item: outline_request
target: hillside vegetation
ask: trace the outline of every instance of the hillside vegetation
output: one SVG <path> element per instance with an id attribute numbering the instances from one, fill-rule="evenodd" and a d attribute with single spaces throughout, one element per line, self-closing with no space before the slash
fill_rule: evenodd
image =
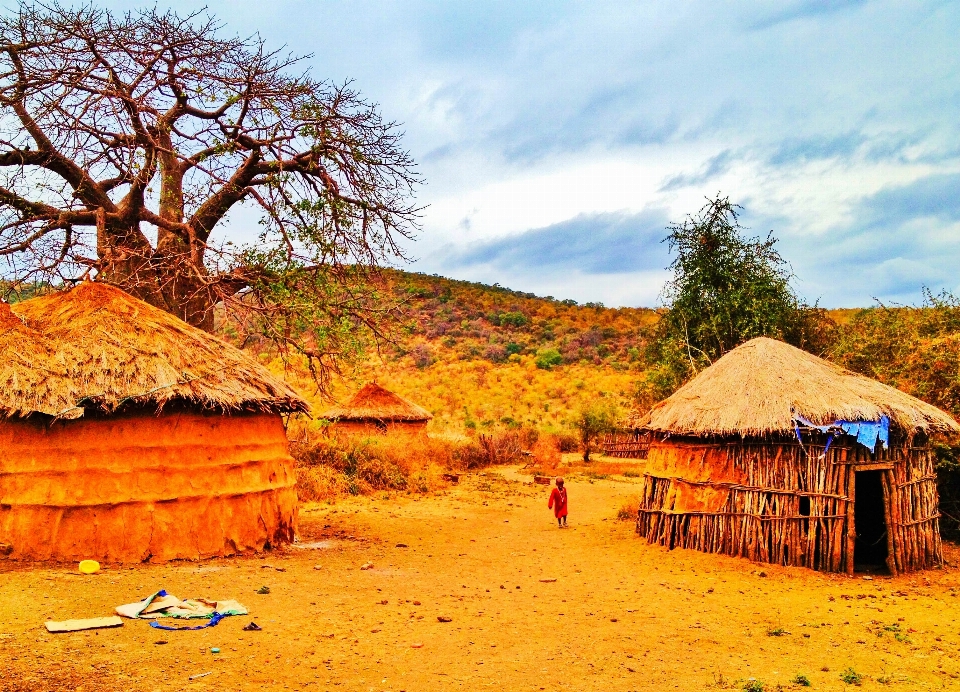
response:
<path id="1" fill-rule="evenodd" d="M 334 385 L 333 396 L 343 402 L 364 383 L 373 380 L 427 408 L 435 417 L 430 431 L 458 434 L 502 428 L 532 427 L 545 432 L 562 432 L 577 409 L 598 401 L 622 413 L 633 405 L 637 383 L 646 367 L 645 351 L 650 330 L 659 318 L 655 310 L 639 308 L 607 308 L 599 304 L 580 305 L 503 288 L 393 270 L 387 274 L 393 296 L 403 303 L 398 339 L 361 364 L 348 377 Z M 311 401 L 315 411 L 320 414 L 330 403 L 309 393 L 314 389 L 304 372 L 287 372 Z"/>

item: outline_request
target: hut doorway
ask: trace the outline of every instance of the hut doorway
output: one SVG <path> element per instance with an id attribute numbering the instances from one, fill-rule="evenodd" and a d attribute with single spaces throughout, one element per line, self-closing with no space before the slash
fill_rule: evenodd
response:
<path id="1" fill-rule="evenodd" d="M 854 550 L 854 565 L 856 571 L 885 571 L 888 553 L 887 530 L 885 515 L 885 500 L 882 479 L 883 470 L 857 471 L 855 477 L 854 525 L 856 534 Z"/>

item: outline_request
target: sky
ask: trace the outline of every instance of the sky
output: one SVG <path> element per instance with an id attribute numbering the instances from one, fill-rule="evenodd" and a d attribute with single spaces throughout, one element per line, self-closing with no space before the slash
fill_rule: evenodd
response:
<path id="1" fill-rule="evenodd" d="M 665 2 L 455 1 L 209 0 L 205 5 L 236 35 L 260 34 L 269 45 L 312 56 L 307 63 L 315 79 L 349 80 L 390 119 L 400 122 L 424 182 L 416 198 L 426 208 L 408 269 L 611 306 L 657 306 L 670 259 L 664 239 L 667 225 L 697 212 L 708 197 L 721 193 L 743 207 L 742 222 L 753 236 L 772 232 L 796 276 L 794 287 L 804 299 L 832 308 L 922 301 L 922 289 L 960 291 L 960 2 L 818 0 Z M 138 3 L 115 0 L 99 3 L 116 10 L 136 8 Z M 181 14 L 204 5 L 176 0 L 170 5 Z M 241 214 L 228 223 L 249 224 Z"/>

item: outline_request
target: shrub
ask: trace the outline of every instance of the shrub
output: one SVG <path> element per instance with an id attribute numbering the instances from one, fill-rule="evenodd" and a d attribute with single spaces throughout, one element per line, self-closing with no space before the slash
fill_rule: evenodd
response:
<path id="1" fill-rule="evenodd" d="M 563 357 L 557 349 L 553 348 L 540 350 L 535 360 L 536 367 L 545 370 L 550 370 L 554 367 L 563 363 Z"/>
<path id="2" fill-rule="evenodd" d="M 638 500 L 634 499 L 627 502 L 621 506 L 617 513 L 617 519 L 625 521 L 636 521 L 638 516 L 639 504 Z"/>
<path id="3" fill-rule="evenodd" d="M 499 464 L 518 463 L 521 457 L 522 439 L 535 440 L 535 431 L 524 430 L 480 435 L 478 439 L 396 435 L 375 435 L 366 437 L 359 435 L 318 434 L 315 430 L 304 428 L 291 435 L 291 451 L 296 462 L 297 481 L 296 486 L 301 501 L 319 501 L 349 494 L 366 494 L 386 490 L 426 493 L 445 486 L 444 473 Z"/>
<path id="4" fill-rule="evenodd" d="M 537 467 L 546 471 L 551 471 L 555 469 L 559 466 L 561 459 L 561 454 L 559 442 L 556 436 L 552 435 L 543 435 L 536 441 L 531 450 L 534 462 Z"/>
<path id="5" fill-rule="evenodd" d="M 422 369 L 427 367 L 434 362 L 433 354 L 431 348 L 426 344 L 422 343 L 415 346 L 410 353 L 416 367 Z"/>
<path id="6" fill-rule="evenodd" d="M 792 678 L 791 683 L 800 686 L 807 687 L 811 687 L 811 682 L 807 676 L 802 674 L 798 674 Z"/>
<path id="7" fill-rule="evenodd" d="M 483 353 L 483 358 L 495 363 L 503 363 L 508 357 L 510 355 L 504 346 L 497 344 L 493 344 L 486 347 Z"/>
<path id="8" fill-rule="evenodd" d="M 849 667 L 840 674 L 840 679 L 847 684 L 859 686 L 862 684 L 863 676 L 855 671 L 852 667 Z"/>
<path id="9" fill-rule="evenodd" d="M 528 318 L 521 312 L 506 312 L 499 315 L 498 323 L 502 326 L 508 326 L 518 328 L 525 326 L 528 322 Z"/>
<path id="10" fill-rule="evenodd" d="M 568 433 L 558 433 L 556 437 L 558 447 L 561 453 L 568 453 L 578 451 L 580 448 L 580 444 L 577 437 Z"/>

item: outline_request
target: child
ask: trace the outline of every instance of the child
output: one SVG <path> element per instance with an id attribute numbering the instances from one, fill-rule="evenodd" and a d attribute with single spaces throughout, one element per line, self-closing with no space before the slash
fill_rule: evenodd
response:
<path id="1" fill-rule="evenodd" d="M 565 528 L 567 521 L 567 493 L 564 487 L 564 480 L 561 476 L 556 479 L 556 486 L 551 493 L 548 504 L 548 508 L 553 508 L 555 516 L 557 519 L 559 528 Z"/>

